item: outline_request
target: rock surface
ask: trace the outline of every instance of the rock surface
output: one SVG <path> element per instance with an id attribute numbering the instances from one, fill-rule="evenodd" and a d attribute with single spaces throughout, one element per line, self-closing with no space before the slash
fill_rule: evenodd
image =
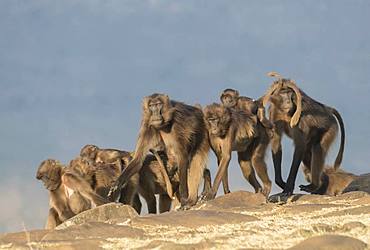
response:
<path id="1" fill-rule="evenodd" d="M 0 249 L 131 249 L 267 249 L 369 249 L 370 239 L 370 194 L 358 191 L 346 193 L 336 197 L 312 195 L 295 195 L 289 198 L 286 204 L 277 204 L 267 203 L 262 195 L 242 191 L 238 191 L 219 197 L 215 200 L 200 204 L 188 211 L 170 212 L 159 215 L 138 216 L 131 207 L 117 204 L 108 204 L 80 214 L 59 226 L 57 230 L 38 230 L 0 235 Z"/>

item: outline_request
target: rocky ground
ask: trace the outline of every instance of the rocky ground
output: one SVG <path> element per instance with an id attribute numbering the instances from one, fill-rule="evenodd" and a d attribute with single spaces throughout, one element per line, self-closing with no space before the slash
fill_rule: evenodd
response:
<path id="1" fill-rule="evenodd" d="M 279 204 L 266 203 L 263 195 L 240 191 L 223 196 L 212 201 L 198 205 L 191 210 L 187 211 L 170 212 L 159 215 L 138 216 L 131 207 L 117 204 L 108 204 L 83 213 L 73 218 L 61 225 L 55 230 L 38 230 L 0 235 L 0 249 L 154 249 L 313 249 L 370 249 L 370 194 L 365 191 L 352 191 L 335 197 L 312 195 L 294 195 L 286 202 Z M 369 186 L 370 182 L 364 183 Z"/>

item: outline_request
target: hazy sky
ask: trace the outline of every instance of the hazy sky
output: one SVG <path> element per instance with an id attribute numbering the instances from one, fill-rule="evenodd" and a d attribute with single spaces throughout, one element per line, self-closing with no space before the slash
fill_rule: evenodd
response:
<path id="1" fill-rule="evenodd" d="M 0 0 L 0 171 L 0 232 L 21 230 L 23 221 L 27 228 L 41 228 L 44 224 L 48 208 L 47 192 L 35 178 L 36 169 L 41 161 L 47 158 L 54 158 L 66 163 L 77 155 L 81 147 L 86 144 L 130 150 L 134 148 L 140 121 L 142 97 L 155 92 L 167 93 L 174 99 L 191 104 L 199 103 L 204 105 L 218 100 L 219 92 L 228 87 L 236 88 L 244 95 L 256 98 L 262 95 L 271 83 L 265 72 L 274 70 L 294 79 L 307 94 L 322 102 L 335 107 L 341 112 L 346 125 L 347 137 L 343 168 L 356 173 L 368 173 L 370 144 L 369 83 L 370 55 L 370 1 L 314 1 L 276 0 L 234 1 L 197 0 L 177 1 L 153 0 L 144 1 L 96 0 L 66 0 L 62 1 L 42 0 Z M 235 159 L 230 166 L 231 189 L 253 190 L 242 177 Z M 292 157 L 290 140 L 285 140 L 284 169 L 286 174 Z M 217 167 L 211 152 L 210 166 L 213 173 Z M 272 162 L 268 155 L 269 174 L 273 181 Z M 337 144 L 328 159 L 331 164 L 337 151 Z M 303 182 L 301 175 L 297 182 Z M 274 186 L 274 192 L 280 191 Z"/>

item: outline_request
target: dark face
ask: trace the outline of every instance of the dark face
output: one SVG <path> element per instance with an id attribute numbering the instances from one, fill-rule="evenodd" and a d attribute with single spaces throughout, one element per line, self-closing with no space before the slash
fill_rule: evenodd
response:
<path id="1" fill-rule="evenodd" d="M 37 172 L 36 179 L 41 180 L 46 188 L 47 189 L 51 191 L 55 190 L 60 186 L 61 182 L 61 166 L 57 164 L 55 160 L 44 160 L 40 165 Z"/>
<path id="2" fill-rule="evenodd" d="M 289 113 L 294 109 L 295 105 L 295 96 L 293 92 L 290 88 L 283 88 L 278 91 L 272 97 L 272 102 L 274 102 L 279 108 L 281 110 L 285 113 Z"/>
<path id="3" fill-rule="evenodd" d="M 210 116 L 212 117 L 208 117 L 207 120 L 209 131 L 209 133 L 216 136 L 220 134 L 220 129 L 219 124 L 220 126 L 220 121 L 219 117 L 215 116 Z"/>
<path id="4" fill-rule="evenodd" d="M 237 97 L 236 93 L 230 92 L 226 92 L 222 94 L 221 100 L 222 104 L 226 107 L 231 108 L 235 107 L 237 104 Z"/>
<path id="5" fill-rule="evenodd" d="M 231 120 L 230 114 L 228 111 L 228 109 L 219 104 L 214 104 L 207 106 L 204 111 L 204 114 L 208 131 L 210 135 L 221 137 L 222 137 L 227 133 L 230 123 L 230 118 Z"/>
<path id="6" fill-rule="evenodd" d="M 155 99 L 150 100 L 148 104 L 148 108 L 150 113 L 150 125 L 155 126 L 153 127 L 158 127 L 162 125 L 164 121 L 162 113 L 163 105 L 163 104 L 162 100 L 158 98 L 153 98 Z"/>

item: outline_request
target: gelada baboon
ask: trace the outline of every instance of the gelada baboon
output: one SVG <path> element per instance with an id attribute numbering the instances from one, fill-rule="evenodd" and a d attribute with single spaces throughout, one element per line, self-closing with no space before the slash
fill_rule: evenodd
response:
<path id="1" fill-rule="evenodd" d="M 159 194 L 159 212 L 162 213 L 170 210 L 174 194 L 177 192 L 179 184 L 178 175 L 168 176 L 166 168 L 168 164 L 168 160 L 167 156 L 163 151 L 159 152 L 154 151 L 153 154 L 148 154 L 144 160 L 143 165 L 140 171 L 140 179 L 139 186 L 138 190 L 140 195 L 144 198 L 147 203 L 149 213 L 157 213 L 157 203 L 156 199 L 155 194 Z M 162 173 L 164 169 L 165 173 Z"/>
<path id="2" fill-rule="evenodd" d="M 206 122 L 209 135 L 209 139 L 211 146 L 217 157 L 218 163 L 218 170 L 213 184 L 212 191 L 208 193 L 204 199 L 211 199 L 215 197 L 222 178 L 224 187 L 224 193 L 230 193 L 227 180 L 227 171 L 231 156 L 232 151 L 238 151 L 238 160 L 244 176 L 254 188 L 256 192 L 261 191 L 267 198 L 271 189 L 271 182 L 268 177 L 266 165 L 264 158 L 269 142 L 269 138 L 264 127 L 253 122 L 250 116 L 243 111 L 227 108 L 219 104 L 215 103 L 204 108 L 204 118 Z M 263 190 L 256 178 L 254 168 L 263 183 Z"/>
<path id="3" fill-rule="evenodd" d="M 116 181 L 119 176 L 122 172 L 128 165 L 129 162 L 132 158 L 131 153 L 129 152 L 116 149 L 102 149 L 95 145 L 89 144 L 83 147 L 80 152 L 80 157 L 94 163 L 95 165 L 99 165 L 103 166 L 108 164 L 112 168 L 112 164 L 116 165 L 119 171 L 118 175 L 116 175 L 114 181 Z M 122 189 L 120 194 L 118 198 L 118 201 L 124 204 L 131 205 L 140 215 L 142 205 L 139 197 L 137 194 L 137 190 L 139 182 L 139 175 L 135 173 L 129 180 L 127 185 Z M 110 185 L 109 187 L 109 188 L 113 185 Z M 107 189 L 103 189 L 104 191 Z"/>
<path id="4" fill-rule="evenodd" d="M 73 169 L 64 166 L 57 161 L 52 159 L 47 159 L 41 163 L 37 171 L 36 178 L 42 181 L 47 190 L 49 190 L 49 203 L 50 207 L 46 227 L 48 229 L 52 229 L 66 220 L 81 212 L 96 206 L 98 206 L 108 202 L 106 199 L 95 193 L 89 183 Z"/>
<path id="5" fill-rule="evenodd" d="M 255 123 L 260 122 L 265 128 L 272 129 L 274 125 L 266 118 L 265 113 L 265 109 L 262 104 L 262 98 L 255 100 L 245 96 L 240 96 L 238 91 L 234 89 L 229 89 L 224 90 L 221 94 L 220 98 L 222 105 L 228 108 L 233 108 L 237 110 L 242 110 L 249 114 Z M 270 133 L 270 129 L 266 132 Z"/>
<path id="6" fill-rule="evenodd" d="M 337 110 L 320 103 L 311 98 L 298 88 L 293 81 L 278 76 L 264 97 L 263 103 L 265 107 L 269 101 L 270 105 L 269 110 L 270 119 L 274 124 L 275 128 L 274 135 L 271 141 L 272 153 L 275 171 L 275 182 L 283 189 L 282 193 L 271 197 L 272 201 L 283 196 L 285 197 L 290 196 L 293 192 L 298 169 L 301 162 L 310 169 L 312 175 L 311 184 L 305 186 L 301 184 L 300 189 L 307 192 L 314 193 L 321 187 L 321 176 L 327 153 L 337 134 L 338 128 L 336 119 L 338 120 L 341 131 L 341 137 L 340 148 L 333 167 L 337 169 L 341 163 L 344 151 L 345 135 L 343 120 Z M 288 178 L 286 183 L 282 180 L 281 171 L 282 150 L 281 145 L 281 140 L 283 133 L 292 138 L 295 146 L 293 158 Z M 268 74 L 271 76 L 276 76 L 276 74 Z"/>
<path id="7" fill-rule="evenodd" d="M 117 197 L 117 194 L 121 187 L 125 185 L 131 176 L 140 171 L 144 160 L 150 149 L 159 147 L 157 145 L 164 145 L 166 154 L 169 158 L 173 159 L 178 167 L 180 181 L 179 188 L 180 200 L 182 209 L 188 208 L 196 203 L 198 198 L 198 189 L 208 157 L 209 147 L 206 128 L 204 123 L 202 111 L 198 108 L 178 102 L 170 100 L 167 95 L 159 94 L 153 94 L 143 99 L 143 113 L 141 126 L 133 159 L 124 171 L 117 182 L 116 186 L 112 190 L 111 197 L 114 201 Z M 188 170 L 190 177 L 188 179 Z"/>
<path id="8" fill-rule="evenodd" d="M 128 163 L 126 160 L 130 156 L 130 152 L 114 149 L 100 149 L 98 146 L 89 144 L 83 147 L 80 152 L 81 157 L 96 163 L 116 163 L 124 165 L 122 166 L 121 167 L 121 172 L 124 167 L 128 165 Z"/>
<path id="9" fill-rule="evenodd" d="M 178 186 L 179 188 L 179 175 L 177 170 L 176 172 L 176 167 L 171 166 L 171 164 L 166 154 L 162 151 L 151 150 L 152 154 L 148 154 L 144 161 L 143 165 L 140 171 L 140 179 L 138 191 L 140 195 L 144 198 L 147 203 L 149 213 L 157 213 L 157 203 L 155 195 L 159 194 L 159 212 L 162 213 L 174 208 L 174 204 L 179 200 Z M 204 169 L 204 184 L 203 193 L 209 191 L 211 184 L 210 173 L 208 169 Z"/>
<path id="10" fill-rule="evenodd" d="M 334 196 L 341 194 L 350 183 L 355 180 L 358 176 L 351 173 L 346 172 L 340 169 L 337 169 L 337 170 L 332 167 L 328 166 L 324 168 L 322 176 L 323 181 L 322 179 L 323 186 L 322 184 L 320 188 L 319 187 L 318 194 L 322 194 Z M 311 172 L 309 168 L 308 168 L 304 165 L 302 165 L 302 167 L 306 181 L 311 183 Z"/>

